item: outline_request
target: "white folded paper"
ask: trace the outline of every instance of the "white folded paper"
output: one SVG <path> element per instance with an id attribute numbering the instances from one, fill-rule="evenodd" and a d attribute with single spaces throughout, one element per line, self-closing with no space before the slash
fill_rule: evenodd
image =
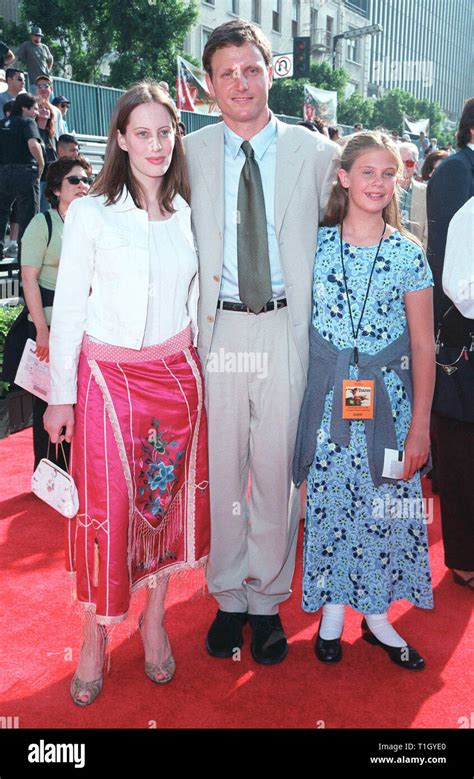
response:
<path id="1" fill-rule="evenodd" d="M 21 387 L 45 401 L 48 402 L 49 398 L 50 384 L 50 376 L 49 363 L 45 361 L 40 361 L 35 353 L 36 347 L 36 342 L 29 338 L 26 343 L 15 379 L 15 384 Z"/>
<path id="2" fill-rule="evenodd" d="M 399 480 L 403 478 L 404 462 L 404 453 L 399 453 L 398 450 L 386 449 L 384 451 L 384 462 L 382 476 L 385 477 Z M 401 461 L 399 458 L 401 454 L 402 458 Z"/>

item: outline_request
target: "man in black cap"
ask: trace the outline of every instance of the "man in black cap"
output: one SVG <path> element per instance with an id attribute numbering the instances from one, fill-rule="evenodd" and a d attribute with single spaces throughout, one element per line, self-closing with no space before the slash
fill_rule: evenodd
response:
<path id="1" fill-rule="evenodd" d="M 24 62 L 27 70 L 30 82 L 30 90 L 34 90 L 33 86 L 40 75 L 50 75 L 53 63 L 53 57 L 48 47 L 42 43 L 43 32 L 40 27 L 34 26 L 31 31 L 31 41 L 26 41 L 21 44 L 16 52 L 16 59 Z"/>
<path id="2" fill-rule="evenodd" d="M 64 133 L 69 134 L 69 130 L 66 119 L 66 115 L 69 109 L 70 101 L 63 95 L 57 95 L 52 101 L 52 105 L 58 108 L 61 113 L 62 117 L 62 122 Z"/>

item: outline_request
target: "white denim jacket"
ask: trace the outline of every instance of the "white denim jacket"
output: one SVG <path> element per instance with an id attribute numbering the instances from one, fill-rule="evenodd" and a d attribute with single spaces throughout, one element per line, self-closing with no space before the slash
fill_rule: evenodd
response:
<path id="1" fill-rule="evenodd" d="M 86 196 L 71 203 L 66 216 L 50 333 L 50 373 L 51 377 L 50 404 L 75 404 L 77 399 L 77 369 L 84 332 L 99 341 L 134 349 L 140 349 L 144 338 L 148 304 L 150 268 L 148 213 L 136 207 L 130 195 L 125 191 L 120 200 L 114 205 L 105 206 L 105 197 Z M 181 196 L 177 195 L 173 203 L 184 234 L 194 249 L 195 245 L 191 227 L 190 208 Z M 195 344 L 197 340 L 198 279 L 196 274 L 189 289 L 188 312 L 191 319 Z"/>

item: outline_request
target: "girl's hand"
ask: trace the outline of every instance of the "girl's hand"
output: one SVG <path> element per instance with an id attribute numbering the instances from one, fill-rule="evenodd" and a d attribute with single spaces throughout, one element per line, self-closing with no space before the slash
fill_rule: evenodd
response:
<path id="1" fill-rule="evenodd" d="M 406 439 L 404 452 L 405 456 L 404 467 L 403 480 L 408 480 L 412 478 L 416 471 L 422 468 L 428 460 L 430 448 L 430 439 L 428 427 L 421 430 L 411 427 Z"/>
<path id="2" fill-rule="evenodd" d="M 67 404 L 62 405 L 49 405 L 44 415 L 43 420 L 44 428 L 51 438 L 51 443 L 55 444 L 60 443 L 65 440 L 70 444 L 74 430 L 74 412 L 73 405 Z M 65 435 L 61 434 L 64 426 L 66 428 Z"/>
<path id="3" fill-rule="evenodd" d="M 49 362 L 49 329 L 46 327 L 45 329 L 41 329 L 37 330 L 36 339 L 36 346 L 35 353 L 39 360 Z"/>

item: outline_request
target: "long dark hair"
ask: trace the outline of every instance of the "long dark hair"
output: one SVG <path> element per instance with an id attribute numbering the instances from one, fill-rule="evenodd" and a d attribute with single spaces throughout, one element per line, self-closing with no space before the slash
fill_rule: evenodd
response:
<path id="1" fill-rule="evenodd" d="M 55 137 L 55 116 L 51 105 L 48 102 L 47 105 L 49 112 L 49 117 L 47 121 L 44 129 L 47 135 L 50 140 Z M 40 130 L 42 129 L 39 124 L 39 117 L 40 116 L 36 117 L 36 121 Z"/>
<path id="2" fill-rule="evenodd" d="M 190 200 L 190 189 L 186 162 L 182 140 L 177 128 L 179 118 L 174 103 L 169 95 L 155 81 L 144 81 L 134 85 L 120 97 L 115 107 L 110 124 L 104 165 L 93 185 L 90 194 L 106 196 L 106 205 L 115 204 L 122 195 L 125 188 L 130 194 L 138 208 L 142 207 L 143 193 L 131 170 L 128 153 L 120 148 L 117 139 L 117 131 L 124 135 L 131 114 L 135 107 L 143 104 L 155 102 L 164 106 L 169 113 L 175 137 L 175 144 L 171 163 L 163 178 L 162 186 L 159 191 L 159 205 L 162 212 L 174 213 L 173 200 L 178 192 L 189 204 Z"/>
<path id="3" fill-rule="evenodd" d="M 460 120 L 458 131 L 456 136 L 457 146 L 461 149 L 471 142 L 471 130 L 474 126 L 474 96 L 465 102 Z"/>
<path id="4" fill-rule="evenodd" d="M 427 182 L 430 178 L 435 168 L 436 163 L 443 160 L 449 156 L 447 150 L 438 150 L 430 153 L 425 157 L 421 171 L 421 176 L 423 181 Z"/>

